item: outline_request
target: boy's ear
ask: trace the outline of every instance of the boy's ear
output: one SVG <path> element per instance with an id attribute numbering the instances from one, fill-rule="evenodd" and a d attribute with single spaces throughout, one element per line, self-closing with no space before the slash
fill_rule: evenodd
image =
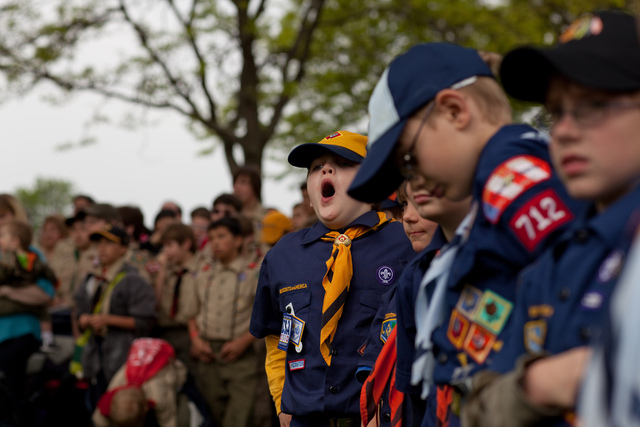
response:
<path id="1" fill-rule="evenodd" d="M 468 97 L 458 91 L 451 89 L 444 89 L 437 94 L 435 99 L 436 105 L 436 109 L 441 113 L 439 114 L 452 124 L 456 129 L 460 130 L 464 129 L 469 125 L 471 117 Z"/>
<path id="2" fill-rule="evenodd" d="M 184 251 L 189 252 L 190 252 L 191 247 L 191 243 L 190 239 L 186 238 L 185 241 L 180 244 L 181 247 Z"/>

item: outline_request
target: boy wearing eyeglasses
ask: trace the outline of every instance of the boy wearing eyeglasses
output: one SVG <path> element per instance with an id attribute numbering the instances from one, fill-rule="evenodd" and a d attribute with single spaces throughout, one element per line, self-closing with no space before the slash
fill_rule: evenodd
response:
<path id="1" fill-rule="evenodd" d="M 483 372 L 474 379 L 475 392 L 463 411 L 468 426 L 570 425 L 574 422 L 572 412 L 589 353 L 587 346 L 601 330 L 609 298 L 616 285 L 631 238 L 626 238 L 626 228 L 632 213 L 640 207 L 640 48 L 634 16 L 616 12 L 599 12 L 580 17 L 559 38 L 559 44 L 551 49 L 527 47 L 516 49 L 506 55 L 501 67 L 501 76 L 506 91 L 516 98 L 544 104 L 550 119 L 551 142 L 549 148 L 554 166 L 571 196 L 588 202 L 568 232 L 558 239 L 521 278 L 521 288 L 509 333 L 513 336 L 491 368 L 498 372 Z"/>
<path id="2" fill-rule="evenodd" d="M 423 425 L 456 424 L 461 399 L 468 389 L 472 374 L 488 366 L 509 338 L 505 333 L 514 307 L 517 276 L 573 218 L 573 205 L 551 168 L 545 136 L 529 126 L 511 124 L 511 109 L 506 96 L 494 78 L 490 67 L 477 51 L 446 43 L 429 43 L 415 46 L 392 61 L 375 88 L 369 103 L 370 127 L 369 153 L 348 191 L 351 196 L 364 201 L 374 201 L 386 196 L 405 177 L 412 186 L 419 180 L 431 197 L 459 201 L 471 195 L 473 199 L 472 208 L 448 247 L 443 248 L 428 270 L 416 300 L 416 357 L 412 370 L 412 383 L 422 383 L 423 397 L 429 396 Z M 496 62 L 494 55 L 485 55 L 488 62 Z"/>

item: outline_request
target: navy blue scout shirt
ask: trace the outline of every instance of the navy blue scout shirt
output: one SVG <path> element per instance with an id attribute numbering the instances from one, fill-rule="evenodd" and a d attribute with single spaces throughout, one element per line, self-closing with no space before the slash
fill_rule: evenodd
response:
<path id="1" fill-rule="evenodd" d="M 256 337 L 280 334 L 286 306 L 292 304 L 296 316 L 306 322 L 302 336 L 302 349 L 300 353 L 289 343 L 286 359 L 286 372 L 281 409 L 285 413 L 299 416 L 319 415 L 326 418 L 356 416 L 360 414 L 359 401 L 361 385 L 354 376 L 374 317 L 382 302 L 381 296 L 395 284 L 407 262 L 415 255 L 400 223 L 392 223 L 352 243 L 353 275 L 350 288 L 332 345 L 332 362 L 329 368 L 322 358 L 319 347 L 324 290 L 322 280 L 327 270 L 326 263 L 332 252 L 332 243 L 319 240 L 330 230 L 320 222 L 307 229 L 285 235 L 267 254 L 262 263 L 249 332 Z M 375 226 L 379 220 L 376 212 L 371 211 L 358 218 L 349 226 L 360 225 Z"/>
<path id="2" fill-rule="evenodd" d="M 616 284 L 632 240 L 625 233 L 630 215 L 640 207 L 640 186 L 598 215 L 593 206 L 584 209 L 569 231 L 563 234 L 539 260 L 522 274 L 521 285 L 511 327 L 512 334 L 518 338 L 510 341 L 491 369 L 500 372 L 507 372 L 513 368 L 518 357 L 527 352 L 534 354 L 545 352 L 555 354 L 577 347 L 587 345 L 600 333 L 600 328 L 604 325 L 609 299 Z"/>
<path id="3" fill-rule="evenodd" d="M 425 403 L 420 397 L 421 388 L 411 385 L 411 367 L 414 361 L 415 347 L 414 348 L 416 330 L 414 312 L 415 303 L 420 283 L 431 261 L 447 241 L 440 227 L 438 227 L 429 245 L 421 252 L 407 265 L 399 279 L 396 287 L 383 297 L 388 300 L 378 313 L 372 325 L 369 342 L 360 363 L 360 367 L 373 367 L 376 359 L 369 356 L 379 354 L 390 330 L 389 326 L 397 322 L 397 330 L 396 345 L 397 349 L 396 372 L 396 388 L 405 394 L 403 405 L 403 424 L 408 426 L 419 425 L 424 416 L 425 410 Z M 390 408 L 388 402 L 388 391 L 386 389 L 381 413 L 380 426 L 390 425 Z M 433 398 L 433 407 L 435 412 L 435 392 Z"/>
<path id="4" fill-rule="evenodd" d="M 467 241 L 461 246 L 451 268 L 446 298 L 448 317 L 433 335 L 435 361 L 434 379 L 437 384 L 450 384 L 465 387 L 469 378 L 482 367 L 489 367 L 493 356 L 509 338 L 505 331 L 512 314 L 516 291 L 516 280 L 521 269 L 530 264 L 573 218 L 578 203 L 569 198 L 560 182 L 551 169 L 546 137 L 531 127 L 524 125 L 509 125 L 500 129 L 488 142 L 481 153 L 475 174 L 472 192 L 474 201 L 478 207 Z"/>

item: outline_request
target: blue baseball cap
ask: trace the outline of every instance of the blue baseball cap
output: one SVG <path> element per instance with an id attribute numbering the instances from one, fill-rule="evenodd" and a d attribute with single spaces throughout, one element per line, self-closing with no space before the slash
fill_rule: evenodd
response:
<path id="1" fill-rule="evenodd" d="M 396 190 L 403 179 L 396 165 L 393 156 L 394 147 L 408 120 L 412 115 L 435 97 L 437 93 L 444 89 L 466 86 L 468 79 L 478 76 L 486 76 L 493 77 L 492 71 L 475 50 L 448 43 L 426 43 L 415 45 L 403 54 L 395 58 L 383 73 L 370 98 L 368 109 L 370 121 L 367 154 L 347 193 L 355 199 L 369 203 L 374 203 L 382 200 Z"/>

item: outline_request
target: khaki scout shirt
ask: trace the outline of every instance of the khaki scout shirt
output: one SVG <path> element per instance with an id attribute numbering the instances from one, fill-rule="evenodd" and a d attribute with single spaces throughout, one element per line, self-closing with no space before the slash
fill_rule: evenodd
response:
<path id="1" fill-rule="evenodd" d="M 129 247 L 127 252 L 125 256 L 125 260 L 131 265 L 135 267 L 138 271 L 139 275 L 143 277 L 147 282 L 151 284 L 155 278 L 157 271 L 149 271 L 148 267 L 148 263 L 154 259 L 147 251 L 139 249 L 139 245 L 136 243 L 132 243 Z"/>
<path id="2" fill-rule="evenodd" d="M 56 296 L 60 298 L 62 304 L 69 304 L 72 298 L 72 282 L 74 277 L 76 260 L 73 242 L 67 238 L 57 242 L 53 250 L 45 255 L 48 264 L 55 274 L 59 282 L 59 286 L 56 290 Z"/>
<path id="3" fill-rule="evenodd" d="M 194 317 L 197 312 L 197 303 L 188 296 L 194 292 L 195 282 L 196 278 L 200 272 L 200 268 L 203 263 L 203 259 L 194 254 L 189 262 L 183 267 L 173 265 L 167 269 L 162 285 L 158 322 L 161 327 L 186 326 L 188 319 Z M 173 303 L 176 284 L 178 280 L 178 272 L 183 268 L 187 271 L 183 272 L 178 298 L 177 311 L 174 317 L 171 316 L 171 310 Z"/>
<path id="4" fill-rule="evenodd" d="M 239 337 L 248 332 L 251 315 L 258 279 L 259 267 L 257 263 L 248 264 L 246 258 L 239 257 L 226 267 L 219 262 L 213 263 L 205 274 L 199 274 L 196 280 L 195 293 L 198 309 L 196 324 L 201 337 L 211 340 L 221 340 L 228 341 Z"/>
<path id="5" fill-rule="evenodd" d="M 97 252 L 97 247 L 92 244 L 89 248 L 83 251 L 76 251 L 75 256 L 75 267 L 71 284 L 70 285 L 70 294 L 73 295 L 77 287 L 82 285 L 86 279 L 87 275 L 91 273 L 97 274 L 96 270 L 99 264 L 99 260 Z"/>

